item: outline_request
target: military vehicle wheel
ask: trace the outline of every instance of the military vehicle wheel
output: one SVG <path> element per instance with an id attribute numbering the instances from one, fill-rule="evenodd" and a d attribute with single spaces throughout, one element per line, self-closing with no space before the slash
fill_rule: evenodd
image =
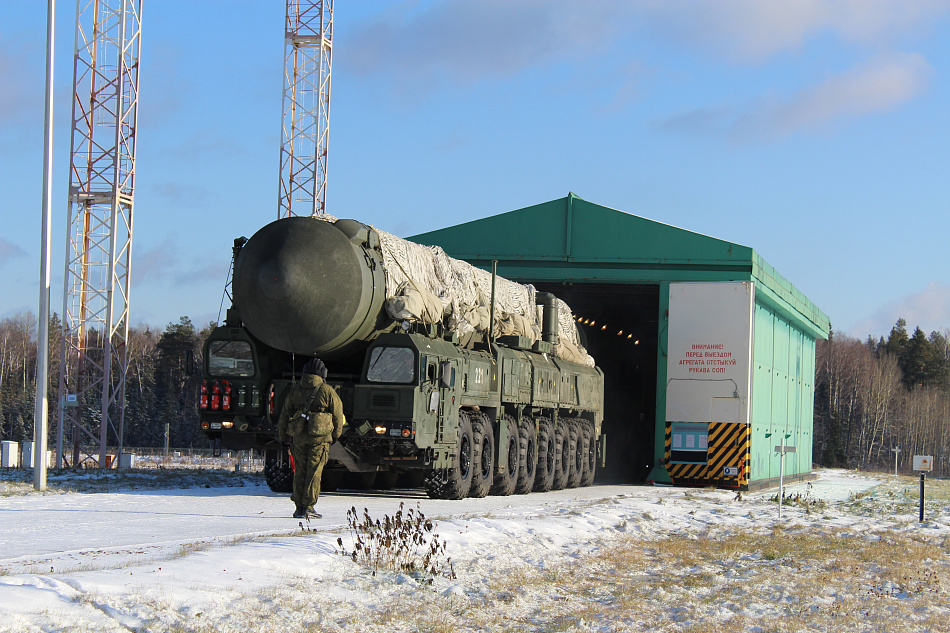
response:
<path id="1" fill-rule="evenodd" d="M 517 484 L 515 490 L 516 494 L 525 494 L 531 491 L 534 485 L 537 472 L 537 464 L 538 460 L 536 432 L 531 418 L 524 418 L 519 428 L 520 442 L 520 465 Z"/>
<path id="2" fill-rule="evenodd" d="M 552 484 L 552 490 L 559 490 L 564 489 L 567 485 L 573 469 L 574 459 L 573 455 L 576 449 L 576 442 L 572 442 L 572 436 L 569 425 L 560 421 L 555 432 L 555 469 L 554 480 Z"/>
<path id="3" fill-rule="evenodd" d="M 548 418 L 539 418 L 538 445 L 538 459 L 534 486 L 534 490 L 540 492 L 548 491 L 552 488 L 557 462 L 557 453 L 556 438 L 553 425 Z"/>
<path id="4" fill-rule="evenodd" d="M 517 485 L 520 471 L 521 447 L 520 433 L 513 417 L 506 414 L 503 418 L 507 425 L 508 430 L 507 451 L 507 466 L 502 472 L 495 475 L 491 491 L 492 495 L 507 496 L 513 494 Z M 499 450 L 499 459 L 503 451 Z"/>
<path id="5" fill-rule="evenodd" d="M 567 484 L 567 488 L 576 488 L 581 484 L 585 460 L 582 448 L 583 444 L 583 436 L 581 427 L 576 423 L 571 423 L 568 427 L 571 436 L 572 450 L 570 457 L 572 463 L 570 473 Z"/>
<path id="6" fill-rule="evenodd" d="M 583 486 L 589 486 L 593 484 L 596 473 L 597 463 L 597 448 L 592 425 L 587 421 L 583 426 L 583 432 L 586 439 L 583 452 L 584 458 L 584 471 L 581 484 Z"/>
<path id="7" fill-rule="evenodd" d="M 324 470 L 322 474 L 320 488 L 321 492 L 332 492 L 337 490 L 342 482 L 344 471 L 342 470 Z"/>
<path id="8" fill-rule="evenodd" d="M 474 448 L 472 426 L 471 422 L 467 414 L 460 412 L 458 433 L 453 466 L 448 469 L 431 470 L 426 473 L 424 483 L 428 496 L 432 498 L 459 500 L 468 496 L 472 481 L 474 465 Z"/>
<path id="9" fill-rule="evenodd" d="M 473 473 L 469 496 L 476 498 L 486 497 L 492 487 L 493 479 L 495 454 L 494 434 L 490 423 L 482 416 L 474 420 L 472 425 L 474 442 L 473 461 Z"/>
<path id="10" fill-rule="evenodd" d="M 376 475 L 375 485 L 378 490 L 390 490 L 394 488 L 399 474 L 395 471 L 379 471 Z"/>
<path id="11" fill-rule="evenodd" d="M 266 483 L 271 490 L 278 493 L 288 493 L 293 491 L 293 471 L 291 467 L 289 455 L 285 448 L 265 450 L 265 457 L 264 474 Z"/>

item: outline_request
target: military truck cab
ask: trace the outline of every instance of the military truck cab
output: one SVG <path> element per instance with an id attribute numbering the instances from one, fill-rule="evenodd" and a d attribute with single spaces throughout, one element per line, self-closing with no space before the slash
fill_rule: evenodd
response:
<path id="1" fill-rule="evenodd" d="M 443 431 L 457 418 L 456 376 L 459 364 L 458 350 L 450 343 L 419 334 L 394 333 L 380 335 L 367 349 L 359 382 L 353 388 L 353 408 L 348 431 L 340 441 L 357 461 L 385 468 L 413 469 L 429 467 L 433 459 L 433 448 L 446 442 Z M 456 440 L 453 432 L 451 444 Z"/>
<path id="2" fill-rule="evenodd" d="M 203 379 L 200 387 L 199 408 L 202 429 L 211 440 L 219 440 L 222 447 L 234 449 L 251 448 L 255 443 L 254 433 L 267 430 L 266 418 L 269 396 L 266 385 L 267 381 L 262 371 L 263 364 L 259 356 L 265 349 L 255 342 L 243 328 L 218 327 L 212 332 L 204 347 Z"/>
<path id="3" fill-rule="evenodd" d="M 201 426 L 207 437 L 226 449 L 241 450 L 279 445 L 277 434 L 277 424 L 286 394 L 302 375 L 302 366 L 311 357 L 290 355 L 269 347 L 252 337 L 244 327 L 221 326 L 213 330 L 204 347 L 203 378 L 199 403 Z M 354 379 L 346 374 L 332 376 L 328 382 L 338 390 L 344 403 L 344 411 L 348 418 L 352 407 L 351 389 Z"/>

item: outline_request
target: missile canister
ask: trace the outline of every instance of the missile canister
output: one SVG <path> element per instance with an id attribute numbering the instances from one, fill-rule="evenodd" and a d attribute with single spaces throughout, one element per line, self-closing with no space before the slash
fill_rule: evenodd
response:
<path id="1" fill-rule="evenodd" d="M 491 274 L 445 254 L 441 248 L 418 245 L 353 220 L 325 216 L 282 218 L 263 227 L 242 246 L 236 257 L 233 279 L 233 306 L 248 332 L 275 349 L 298 354 L 340 359 L 383 332 L 390 331 L 400 322 L 422 322 L 456 334 L 460 345 L 470 346 L 473 341 L 483 340 L 489 329 L 489 303 L 494 291 L 496 295 L 495 334 L 523 336 L 535 342 L 542 334 L 534 288 L 498 277 L 493 284 Z M 557 356 L 592 366 L 594 362 L 580 345 L 570 308 L 560 300 L 550 304 L 552 320 L 547 329 L 554 332 L 554 320 L 558 321 Z"/>
<path id="2" fill-rule="evenodd" d="M 386 297 L 379 238 L 374 230 L 354 220 L 339 220 L 333 223 L 308 217 L 294 217 L 277 220 L 260 229 L 244 244 L 235 261 L 233 277 L 233 303 L 246 328 L 266 345 L 289 352 L 332 358 L 347 354 L 393 322 L 382 307 Z"/>

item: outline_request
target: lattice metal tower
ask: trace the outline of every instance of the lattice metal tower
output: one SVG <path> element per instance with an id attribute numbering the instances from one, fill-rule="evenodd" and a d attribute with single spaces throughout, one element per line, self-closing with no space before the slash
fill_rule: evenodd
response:
<path id="1" fill-rule="evenodd" d="M 109 440 L 113 439 L 122 452 L 126 379 L 130 273 L 133 219 L 135 144 L 137 122 L 142 0 L 78 0 L 77 11 L 66 258 L 64 292 L 64 333 L 61 353 L 60 400 L 57 435 L 57 466 L 63 466 L 65 433 L 72 442 L 72 466 L 91 460 L 104 468 Z"/>
<path id="2" fill-rule="evenodd" d="M 285 61 L 278 217 L 321 214 L 326 211 L 327 158 L 332 57 L 333 0 L 287 0 L 285 31 Z"/>

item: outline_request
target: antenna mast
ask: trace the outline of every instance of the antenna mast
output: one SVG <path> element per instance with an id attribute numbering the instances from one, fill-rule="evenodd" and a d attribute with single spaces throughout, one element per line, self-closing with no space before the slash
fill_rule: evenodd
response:
<path id="1" fill-rule="evenodd" d="M 77 12 L 66 259 L 64 291 L 64 333 L 61 351 L 56 467 L 62 467 L 64 429 L 71 433 L 73 467 L 89 459 L 106 468 L 106 449 L 111 435 L 122 451 L 126 381 L 135 150 L 137 120 L 142 0 L 80 0 Z"/>
<path id="2" fill-rule="evenodd" d="M 280 156 L 280 181 L 278 217 L 316 215 L 326 212 L 327 161 L 332 54 L 333 0 L 287 0 L 285 31 L 285 65 L 282 115 L 282 140 Z"/>

